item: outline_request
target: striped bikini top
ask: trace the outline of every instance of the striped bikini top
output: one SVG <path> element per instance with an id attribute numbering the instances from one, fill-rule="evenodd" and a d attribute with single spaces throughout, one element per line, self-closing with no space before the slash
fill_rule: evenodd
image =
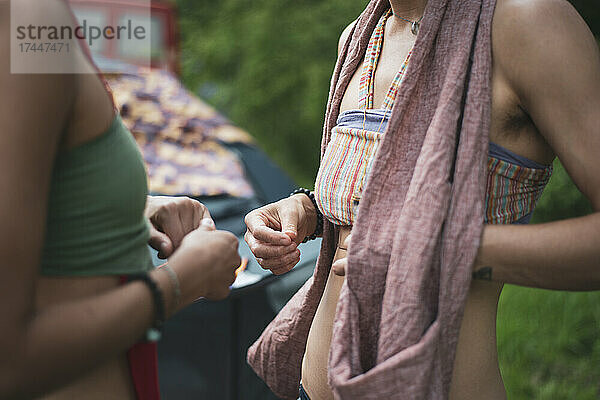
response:
<path id="1" fill-rule="evenodd" d="M 382 16 L 372 35 L 367 49 L 359 84 L 359 109 L 344 111 L 338 116 L 337 125 L 332 129 L 330 141 L 325 151 L 315 183 L 315 197 L 320 210 L 327 219 L 337 225 L 351 225 L 355 222 L 358 204 L 380 141 L 388 123 L 392 108 L 410 58 L 410 51 L 402 64 L 387 93 L 381 109 L 373 109 L 374 75 L 382 46 L 385 22 L 391 14 L 391 10 Z M 497 224 L 520 223 L 528 223 L 538 200 L 552 173 L 552 165 L 545 166 L 518 155 L 494 143 L 490 143 L 488 158 L 485 206 L 485 223 Z"/>

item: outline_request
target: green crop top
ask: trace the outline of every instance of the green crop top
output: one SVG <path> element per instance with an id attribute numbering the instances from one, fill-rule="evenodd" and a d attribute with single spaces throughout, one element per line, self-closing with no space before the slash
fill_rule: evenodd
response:
<path id="1" fill-rule="evenodd" d="M 143 272 L 152 268 L 151 257 L 147 245 L 149 238 L 148 220 L 143 216 L 148 191 L 144 164 L 134 139 L 117 114 L 107 131 L 91 141 L 71 149 L 59 152 L 54 164 L 48 202 L 46 232 L 40 274 L 50 276 L 75 276 L 120 275 Z"/>

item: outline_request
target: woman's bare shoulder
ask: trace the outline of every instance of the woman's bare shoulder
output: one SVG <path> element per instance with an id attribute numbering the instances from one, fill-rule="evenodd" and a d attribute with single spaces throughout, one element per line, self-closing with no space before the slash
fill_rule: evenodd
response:
<path id="1" fill-rule="evenodd" d="M 580 40 L 594 43 L 593 36 L 582 18 L 571 4 L 566 0 L 498 0 L 494 14 L 492 32 L 492 41 L 494 57 L 499 57 L 504 64 L 510 60 L 521 61 L 529 56 L 549 51 L 555 53 L 564 50 L 562 45 L 574 40 Z"/>
<path id="2" fill-rule="evenodd" d="M 6 130 L 12 135 L 28 136 L 31 132 L 31 140 L 41 141 L 38 132 L 45 132 L 44 139 L 48 136 L 50 140 L 56 141 L 66 125 L 75 96 L 77 88 L 77 76 L 72 74 L 27 73 L 11 66 L 11 60 L 16 49 L 11 49 L 11 11 L 7 6 L 8 1 L 0 0 L 0 88 L 0 121 L 10 121 L 12 128 Z M 22 4 L 31 3 L 40 4 L 39 8 L 32 11 L 31 17 L 33 22 L 44 20 L 42 12 L 47 12 L 50 20 L 57 18 L 68 18 L 63 14 L 70 11 L 65 6 L 64 2 L 56 0 L 46 0 L 42 2 L 38 2 L 31 0 L 19 0 Z"/>
<path id="3" fill-rule="evenodd" d="M 338 55 L 342 50 L 345 43 L 348 39 L 357 21 L 358 20 L 354 20 L 348 25 L 345 28 L 341 34 L 339 39 L 338 48 Z"/>
<path id="4" fill-rule="evenodd" d="M 600 209 L 600 180 L 595 172 L 597 168 L 597 155 L 600 151 L 600 116 L 597 111 L 600 105 L 600 54 L 596 40 L 581 16 L 566 0 L 499 0 L 494 17 L 492 37 L 494 68 L 502 74 L 511 89 L 518 97 L 520 106 L 530 117 L 538 131 L 552 148 L 582 192 Z"/>
<path id="5" fill-rule="evenodd" d="M 496 73 L 501 73 L 512 86 L 515 92 L 524 96 L 532 81 L 540 80 L 544 72 L 554 77 L 561 72 L 561 79 L 578 72 L 573 63 L 570 67 L 571 71 L 560 71 L 557 67 L 565 64 L 564 60 L 572 60 L 576 63 L 580 60 L 594 65 L 598 52 L 598 47 L 593 35 L 583 19 L 567 0 L 498 0 L 494 16 L 492 30 L 492 49 Z"/>

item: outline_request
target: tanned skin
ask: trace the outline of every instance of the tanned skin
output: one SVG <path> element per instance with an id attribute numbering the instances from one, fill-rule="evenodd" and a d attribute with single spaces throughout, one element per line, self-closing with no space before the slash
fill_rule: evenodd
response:
<path id="1" fill-rule="evenodd" d="M 124 354 L 127 349 L 141 338 L 154 319 L 154 308 L 151 293 L 144 283 L 138 282 L 120 286 L 117 278 L 104 276 L 48 278 L 39 275 L 46 220 L 48 195 L 55 156 L 58 151 L 70 149 L 94 139 L 104 132 L 114 118 L 114 110 L 110 98 L 86 57 L 73 49 L 71 62 L 78 63 L 90 73 L 79 75 L 20 75 L 10 73 L 10 13 L 8 0 L 0 0 L 0 117 L 2 128 L 0 139 L 0 221 L 0 251 L 2 258 L 0 271 L 0 399 L 29 399 L 43 397 L 54 399 L 134 399 L 131 380 Z M 153 223 L 151 244 L 158 248 L 164 257 L 172 254 L 169 264 L 179 277 L 182 295 L 179 305 L 174 304 L 175 294 L 168 274 L 163 269 L 150 273 L 164 295 L 168 317 L 200 296 L 216 299 L 226 298 L 239 262 L 236 237 L 228 232 L 216 231 L 208 213 L 196 202 L 189 200 L 168 201 L 157 199 L 148 202 L 147 215 Z M 31 17 L 64 25 L 72 22 L 69 11 L 62 0 L 18 0 L 30 3 Z M 185 222 L 176 223 L 183 215 Z"/>
<path id="2" fill-rule="evenodd" d="M 474 275 L 461 327 L 450 399 L 506 399 L 498 366 L 495 333 L 497 303 L 503 283 L 562 290 L 600 290 L 600 177 L 597 173 L 600 147 L 600 58 L 596 41 L 583 20 L 566 0 L 498 0 L 492 26 L 492 108 L 490 140 L 520 155 L 546 165 L 558 157 L 579 189 L 592 203 L 594 212 L 584 217 L 533 225 L 486 225 L 474 270 Z M 248 227 L 246 239 L 262 266 L 278 274 L 285 273 L 295 265 L 298 255 L 296 246 L 304 237 L 312 233 L 316 224 L 312 203 L 305 195 L 297 195 L 251 212 L 246 219 Z M 315 400 L 332 399 L 331 391 L 327 386 L 327 358 L 318 355 L 328 353 L 329 344 L 313 338 L 330 336 L 335 314 L 321 311 L 335 309 L 347 259 L 340 259 L 334 265 L 310 333 L 305 356 L 302 378 L 309 396 Z M 375 77 L 375 107 L 380 105 L 392 79 L 414 40 L 408 26 L 391 17 L 387 23 L 381 56 Z M 427 0 L 390 0 L 394 13 L 416 21 L 423 13 Z M 342 100 L 341 111 L 358 107 L 358 71 L 352 79 Z M 351 24 L 342 35 L 339 43 L 344 43 L 351 29 Z"/>

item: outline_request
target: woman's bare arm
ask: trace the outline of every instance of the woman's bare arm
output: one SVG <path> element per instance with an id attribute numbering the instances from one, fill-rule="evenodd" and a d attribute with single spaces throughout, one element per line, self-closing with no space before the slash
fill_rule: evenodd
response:
<path id="1" fill-rule="evenodd" d="M 600 164 L 600 58 L 596 41 L 583 21 L 570 4 L 563 0 L 535 0 L 527 2 L 508 0 L 499 3 L 495 16 L 493 36 L 495 64 L 501 68 L 536 127 L 553 149 L 578 187 L 591 202 L 595 212 L 588 216 L 549 223 L 525 226 L 487 225 L 474 272 L 477 277 L 521 285 L 563 290 L 600 290 L 600 175 L 598 171 Z"/>
<path id="2" fill-rule="evenodd" d="M 153 305 L 150 291 L 141 283 L 130 284 L 105 294 L 84 300 L 38 310 L 34 308 L 35 288 L 43 245 L 49 186 L 53 163 L 62 132 L 66 126 L 75 93 L 75 77 L 71 75 L 19 75 L 10 73 L 9 36 L 10 19 L 7 1 L 0 4 L 0 119 L 1 123 L 0 146 L 0 252 L 2 259 L 0 266 L 0 398 L 31 398 L 59 386 L 80 375 L 104 360 L 114 357 L 136 341 L 150 325 L 153 317 Z M 153 275 L 169 300 L 172 296 L 168 279 L 162 272 Z"/>

